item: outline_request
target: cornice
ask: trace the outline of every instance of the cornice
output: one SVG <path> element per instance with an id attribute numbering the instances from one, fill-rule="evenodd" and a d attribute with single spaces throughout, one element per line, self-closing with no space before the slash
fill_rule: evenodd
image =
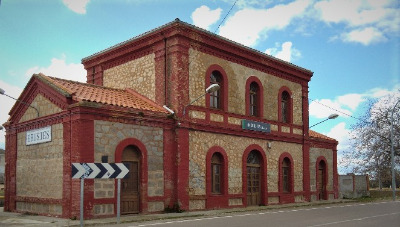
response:
<path id="1" fill-rule="evenodd" d="M 181 36 L 189 39 L 191 47 L 225 59 L 234 62 L 287 79 L 298 82 L 309 82 L 314 72 L 271 56 L 223 37 L 177 19 L 176 20 L 120 43 L 83 59 L 82 62 L 86 69 L 98 64 L 103 64 L 114 59 L 145 49 L 148 49 L 156 43 L 166 38 L 170 38 L 174 36 Z"/>

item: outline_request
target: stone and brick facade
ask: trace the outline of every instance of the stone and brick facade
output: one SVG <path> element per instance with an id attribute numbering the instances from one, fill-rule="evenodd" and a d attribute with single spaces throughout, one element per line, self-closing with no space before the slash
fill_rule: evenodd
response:
<path id="1" fill-rule="evenodd" d="M 308 123 L 308 85 L 313 73 L 306 69 L 290 64 L 178 20 L 156 29 L 83 59 L 82 63 L 87 71 L 87 83 L 80 83 L 46 76 L 42 74 L 33 75 L 19 99 L 39 109 L 39 115 L 25 104 L 17 102 L 10 112 L 10 120 L 4 124 L 6 131 L 6 188 L 5 211 L 28 212 L 70 218 L 79 216 L 79 180 L 71 179 L 71 164 L 77 162 L 83 163 L 100 162 L 131 162 L 138 166 L 132 179 L 138 190 L 131 202 L 126 196 L 125 203 L 136 203 L 134 213 L 163 212 L 165 208 L 177 206 L 184 210 L 198 210 L 289 203 L 338 198 L 336 151 L 337 141 L 310 130 Z M 115 179 L 85 179 L 85 218 L 115 216 L 117 203 L 117 184 Z M 25 142 L 26 132 L 51 125 L 52 137 L 51 142 L 29 145 Z M 221 81 L 219 93 L 220 105 L 217 109 L 210 106 L 210 94 L 203 95 L 214 72 L 218 73 Z M 257 84 L 257 114 L 250 115 L 250 84 Z M 242 126 L 243 120 L 268 125 L 270 132 L 249 130 Z M 123 183 L 124 192 L 129 194 L 128 182 Z M 164 105 L 173 110 L 173 115 L 164 109 Z M 187 105 L 200 97 L 193 105 Z"/>

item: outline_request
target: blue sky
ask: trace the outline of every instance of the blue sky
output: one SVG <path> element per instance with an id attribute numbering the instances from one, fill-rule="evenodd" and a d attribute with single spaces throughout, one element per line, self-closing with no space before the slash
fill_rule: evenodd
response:
<path id="1" fill-rule="evenodd" d="M 368 98 L 381 98 L 389 95 L 399 97 L 400 81 L 400 8 L 398 0 L 274 0 L 237 0 L 234 6 L 235 0 L 83 0 L 1 0 L 0 11 L 0 87 L 12 96 L 17 98 L 33 73 L 42 72 L 48 75 L 85 82 L 85 71 L 80 63 L 82 58 L 172 21 L 177 18 L 258 50 L 313 71 L 314 75 L 309 85 L 310 109 L 310 125 L 319 122 L 338 109 L 340 117 L 312 128 L 336 139 L 340 142 L 339 153 L 348 148 L 348 135 L 352 123 L 361 113 Z M 0 122 L 6 122 L 13 100 L 4 96 L 0 96 Z M 0 131 L 0 148 L 4 148 L 4 131 Z"/>

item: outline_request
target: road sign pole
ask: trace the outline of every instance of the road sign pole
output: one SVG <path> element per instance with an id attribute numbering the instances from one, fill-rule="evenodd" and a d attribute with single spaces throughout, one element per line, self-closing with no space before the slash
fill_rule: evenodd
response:
<path id="1" fill-rule="evenodd" d="M 118 186 L 117 191 L 118 189 L 117 196 L 117 223 L 120 224 L 120 199 L 121 183 L 121 179 L 119 178 L 117 179 L 118 183 Z"/>
<path id="2" fill-rule="evenodd" d="M 80 201 L 80 226 L 83 227 L 83 211 L 84 195 L 84 178 L 81 178 L 80 193 L 81 196 Z"/>

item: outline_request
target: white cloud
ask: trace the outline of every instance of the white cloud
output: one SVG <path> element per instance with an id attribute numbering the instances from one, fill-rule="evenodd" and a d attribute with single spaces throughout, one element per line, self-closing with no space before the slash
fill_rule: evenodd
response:
<path id="1" fill-rule="evenodd" d="M 90 0 L 63 0 L 64 6 L 65 4 L 68 8 L 76 13 L 81 14 L 86 14 L 86 7 Z"/>
<path id="2" fill-rule="evenodd" d="M 350 148 L 351 146 L 351 130 L 350 130 L 346 128 L 346 124 L 345 122 L 341 122 L 332 128 L 327 134 L 327 136 L 335 139 L 338 141 L 338 145 L 337 149 L 342 151 Z"/>
<path id="3" fill-rule="evenodd" d="M 281 30 L 287 27 L 292 21 L 295 18 L 303 16 L 307 8 L 310 4 L 310 0 L 298 0 L 285 5 L 281 4 L 267 9 L 259 9 L 247 8 L 239 10 L 231 17 L 227 21 L 220 29 L 220 35 L 248 46 L 254 46 L 261 36 L 266 37 L 269 30 Z"/>
<path id="4" fill-rule="evenodd" d="M 47 67 L 34 66 L 26 71 L 25 76 L 30 77 L 34 74 L 36 73 L 40 73 L 40 72 L 48 76 L 51 76 L 65 79 L 83 82 L 86 82 L 86 71 L 83 66 L 82 64 L 69 63 L 68 65 L 66 62 L 66 57 L 64 54 L 61 59 L 56 58 L 52 58 L 51 60 L 51 64 Z"/>
<path id="5" fill-rule="evenodd" d="M 367 45 L 374 43 L 387 41 L 386 36 L 391 33 L 397 33 L 400 29 L 400 23 L 399 12 L 396 8 L 396 1 L 390 0 L 324 0 L 315 3 L 314 8 L 319 19 L 329 24 L 332 23 L 338 24 L 340 23 L 346 25 L 345 32 L 342 32 L 340 36 L 335 36 L 330 39 L 333 40 L 340 38 L 343 42 L 358 42 Z"/>
<path id="6" fill-rule="evenodd" d="M 212 10 L 208 7 L 204 5 L 195 10 L 192 14 L 191 17 L 193 21 L 193 24 L 204 29 L 209 30 L 209 26 L 210 26 L 219 20 L 221 15 L 222 9 L 218 8 L 214 10 Z"/>
<path id="7" fill-rule="evenodd" d="M 348 107 L 352 110 L 354 111 L 360 104 L 361 103 L 365 101 L 366 100 L 362 97 L 365 95 L 359 94 L 347 94 L 338 97 L 337 100 L 340 105 L 343 105 Z"/>
<path id="8" fill-rule="evenodd" d="M 289 62 L 294 58 L 300 57 L 301 55 L 300 51 L 292 47 L 293 46 L 292 42 L 286 42 L 281 45 L 278 43 L 276 43 L 276 46 L 278 46 L 278 47 L 266 49 L 265 53 L 266 53 L 282 60 Z M 280 51 L 278 48 L 279 47 L 281 47 Z"/>
<path id="9" fill-rule="evenodd" d="M 347 33 L 342 33 L 340 37 L 345 42 L 357 42 L 367 46 L 368 45 L 374 43 L 382 42 L 387 41 L 387 39 L 382 32 L 375 28 L 371 27 L 366 27 L 368 28 L 365 28 L 353 30 Z"/>
<path id="10" fill-rule="evenodd" d="M 0 113 L 0 125 L 4 124 L 8 120 L 9 116 L 8 114 L 12 107 L 15 103 L 15 100 L 11 98 L 7 97 L 3 95 L 0 95 L 1 110 Z M 14 98 L 18 98 L 22 92 L 23 88 L 17 87 L 9 84 L 1 80 L 0 81 L 0 88 L 1 88 L 6 92 L 4 93 Z M 5 130 L 3 129 L 4 130 L 0 130 L 0 148 L 4 148 L 5 138 Z"/>

